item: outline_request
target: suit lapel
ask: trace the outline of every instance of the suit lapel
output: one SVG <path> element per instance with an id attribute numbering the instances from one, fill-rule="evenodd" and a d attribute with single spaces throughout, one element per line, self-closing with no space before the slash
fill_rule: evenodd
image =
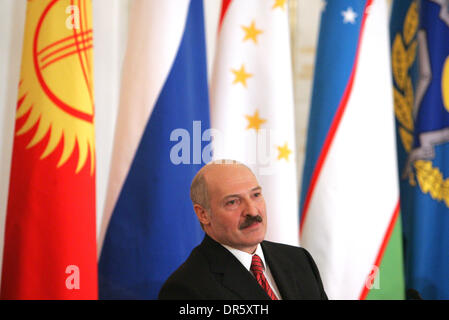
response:
<path id="1" fill-rule="evenodd" d="M 305 297 L 301 291 L 301 285 L 298 280 L 296 276 L 295 267 L 290 260 L 284 258 L 273 248 L 265 241 L 261 243 L 265 259 L 270 269 L 281 295 L 282 299 L 287 300 L 295 300 L 302 299 Z"/>
<path id="2" fill-rule="evenodd" d="M 221 245 L 206 235 L 202 243 L 203 251 L 209 258 L 211 271 L 218 274 L 222 274 L 222 285 L 242 299 L 246 299 L 263 300 L 270 299 L 269 297 L 251 274 L 238 260 L 234 255 Z"/>
<path id="3" fill-rule="evenodd" d="M 235 293 L 243 299 L 265 300 L 270 298 L 249 272 L 249 271 L 245 269 L 241 263 L 233 256 L 236 261 L 238 265 L 234 265 L 234 263 L 230 261 L 227 266 L 227 269 L 224 274 L 223 281 L 223 285 Z"/>

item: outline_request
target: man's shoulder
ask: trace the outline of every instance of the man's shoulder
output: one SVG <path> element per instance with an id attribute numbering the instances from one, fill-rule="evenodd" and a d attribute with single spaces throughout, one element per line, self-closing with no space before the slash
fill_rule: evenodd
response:
<path id="1" fill-rule="evenodd" d="M 197 289 L 206 279 L 209 273 L 208 270 L 208 263 L 206 258 L 197 246 L 191 253 L 184 263 L 181 264 L 169 277 L 164 283 L 159 293 L 159 299 L 199 299 L 201 296 Z"/>
<path id="2" fill-rule="evenodd" d="M 315 269 L 315 263 L 311 255 L 305 248 L 297 246 L 280 243 L 265 240 L 262 242 L 262 246 L 264 253 L 277 260 L 295 262 L 301 265 L 310 265 Z"/>
<path id="3" fill-rule="evenodd" d="M 193 276 L 201 275 L 208 267 L 208 261 L 206 257 L 201 250 L 199 246 L 194 248 L 187 259 L 173 272 L 169 279 L 189 279 Z"/>
<path id="4" fill-rule="evenodd" d="M 302 247 L 290 245 L 282 243 L 274 242 L 266 240 L 265 239 L 262 243 L 262 247 L 269 250 L 274 250 L 289 254 L 301 254 L 299 255 L 307 254 L 307 250 Z"/>

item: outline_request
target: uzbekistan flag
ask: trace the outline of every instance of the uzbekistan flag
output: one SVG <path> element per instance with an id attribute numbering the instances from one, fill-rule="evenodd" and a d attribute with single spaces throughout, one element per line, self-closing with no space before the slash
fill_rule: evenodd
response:
<path id="1" fill-rule="evenodd" d="M 182 264 L 195 246 L 199 244 L 204 236 L 193 210 L 189 195 L 191 181 L 202 165 L 203 152 L 209 162 L 211 157 L 208 146 L 202 147 L 210 138 L 204 130 L 209 129 L 209 109 L 202 0 L 172 0 L 158 1 L 136 0 L 131 10 L 128 45 L 124 64 L 120 105 L 107 200 L 101 236 L 104 240 L 99 263 L 99 281 L 100 299 L 156 299 L 162 285 L 172 272 Z"/>
<path id="2" fill-rule="evenodd" d="M 219 159 L 232 159 L 240 161 L 252 168 L 262 187 L 267 204 L 268 225 L 266 239 L 293 245 L 299 245 L 299 231 L 297 182 L 294 129 L 294 108 L 287 1 L 269 0 L 233 0 L 223 2 L 216 54 L 211 86 L 211 115 L 212 125 L 216 133 L 214 137 L 214 158 Z"/>
<path id="3" fill-rule="evenodd" d="M 349 1 L 328 1 L 322 14 L 308 134 L 306 157 L 301 202 L 301 244 L 310 251 L 317 263 L 328 295 L 330 299 L 365 299 L 369 295 L 374 298 L 403 298 L 401 233 L 399 219 L 399 194 L 394 126 L 393 100 L 387 16 L 388 8 L 385 0 L 371 0 L 365 1 L 353 0 Z"/>
<path id="4" fill-rule="evenodd" d="M 429 1 L 425 0 L 419 2 L 415 1 L 395 1 L 393 8 L 391 25 L 392 55 L 396 122 L 397 126 L 399 167 L 401 178 L 401 205 L 403 217 L 406 281 L 407 288 L 417 290 L 424 299 L 449 299 L 449 162 L 449 19 L 448 2 L 440 0 Z"/>
<path id="5" fill-rule="evenodd" d="M 97 299 L 97 258 L 95 216 L 95 150 L 92 39 L 92 1 L 48 0 L 27 2 L 26 22 L 22 56 L 21 75 L 17 108 L 5 234 L 1 290 L 1 299 Z"/>

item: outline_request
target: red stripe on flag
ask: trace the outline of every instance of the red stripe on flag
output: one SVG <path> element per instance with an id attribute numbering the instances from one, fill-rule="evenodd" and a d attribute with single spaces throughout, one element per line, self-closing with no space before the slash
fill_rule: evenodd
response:
<path id="1" fill-rule="evenodd" d="M 230 4 L 232 0 L 223 0 L 222 2 L 221 15 L 220 13 L 219 27 L 218 29 L 220 30 L 225 16 Z"/>
<path id="2" fill-rule="evenodd" d="M 364 30 L 366 19 L 368 15 L 368 9 L 374 0 L 368 0 L 365 6 L 363 18 L 361 23 L 360 34 L 358 41 L 357 48 L 352 71 L 343 96 L 333 120 L 327 136 L 323 145 L 323 147 L 314 169 L 309 187 L 305 200 L 300 222 L 300 236 L 301 238 L 303 228 L 310 204 L 311 199 L 324 164 L 338 129 L 347 106 L 348 101 L 352 91 L 355 75 L 357 71 L 358 60 L 360 51 L 361 43 L 363 39 Z"/>
<path id="3" fill-rule="evenodd" d="M 380 248 L 374 264 L 375 267 L 379 268 L 385 251 L 391 237 L 391 235 L 394 229 L 400 210 L 400 201 L 398 200 L 394 211 L 384 237 L 382 244 Z M 366 284 L 366 282 L 364 285 L 359 299 L 361 300 L 365 300 L 370 290 Z M 367 277 L 367 280 L 370 275 L 370 273 Z"/>

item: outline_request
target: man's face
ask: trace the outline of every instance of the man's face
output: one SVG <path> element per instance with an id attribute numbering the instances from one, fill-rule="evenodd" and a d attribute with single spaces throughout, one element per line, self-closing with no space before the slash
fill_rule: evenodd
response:
<path id="1" fill-rule="evenodd" d="M 208 214 L 209 222 L 204 224 L 205 230 L 212 238 L 221 243 L 252 254 L 258 244 L 264 239 L 266 232 L 266 206 L 262 191 L 255 177 L 249 169 L 241 165 L 217 165 L 208 169 L 207 173 L 205 176 L 207 182 L 210 204 L 210 210 Z"/>

